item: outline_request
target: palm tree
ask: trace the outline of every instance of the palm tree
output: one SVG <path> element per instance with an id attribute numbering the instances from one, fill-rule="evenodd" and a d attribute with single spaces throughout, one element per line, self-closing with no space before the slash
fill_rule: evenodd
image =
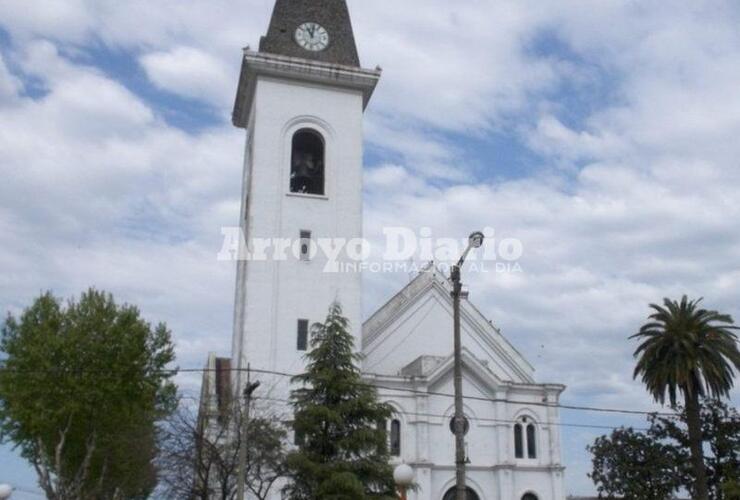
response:
<path id="1" fill-rule="evenodd" d="M 700 416 L 700 397 L 709 396 L 717 398 L 727 396 L 733 386 L 734 368 L 740 371 L 740 352 L 737 345 L 737 336 L 731 331 L 736 329 L 731 316 L 699 308 L 702 299 L 690 301 L 684 295 L 680 302 L 664 299 L 664 306 L 651 304 L 654 313 L 649 316 L 650 321 L 643 326 L 638 333 L 630 337 L 643 340 L 633 355 L 638 359 L 633 378 L 641 377 L 643 383 L 656 400 L 664 405 L 667 392 L 671 405 L 675 407 L 678 391 L 682 394 L 685 404 L 692 462 L 696 482 L 694 494 L 696 500 L 708 500 L 706 473 L 704 465 Z"/>

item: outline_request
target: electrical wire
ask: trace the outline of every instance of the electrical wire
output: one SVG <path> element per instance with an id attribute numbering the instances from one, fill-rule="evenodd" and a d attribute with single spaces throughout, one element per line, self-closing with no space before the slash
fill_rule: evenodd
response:
<path id="1" fill-rule="evenodd" d="M 543 427 L 554 426 L 593 429 L 612 430 L 619 428 L 614 426 L 587 424 L 583 424 L 556 422 L 537 422 L 538 425 Z M 503 424 L 512 424 L 521 423 L 520 420 L 499 419 L 484 417 L 475 417 L 466 415 L 466 419 L 473 421 Z M 436 414 L 423 412 L 412 411 L 407 413 L 408 416 L 426 417 L 435 418 L 452 418 L 451 415 Z M 292 401 L 286 399 L 257 396 L 252 398 L 254 400 L 259 400 L 284 403 L 291 403 Z M 647 431 L 647 428 L 632 428 L 639 431 Z"/>
<path id="2" fill-rule="evenodd" d="M 502 403 L 519 404 L 576 411 L 580 411 L 647 416 L 653 415 L 666 416 L 672 416 L 676 413 L 591 406 L 571 405 L 542 401 L 528 401 L 503 398 L 487 398 L 489 397 L 463 395 L 463 399 L 473 401 L 481 401 L 495 403 Z M 226 368 L 222 369 L 200 368 L 174 368 L 167 370 L 149 370 L 145 372 L 154 375 L 171 376 L 190 373 L 225 372 L 248 372 L 292 378 L 298 376 L 298 374 L 255 368 Z M 59 375 L 66 374 L 78 376 L 84 373 L 103 374 L 114 375 L 110 370 L 97 369 L 66 370 L 62 369 L 26 370 L 11 369 L 7 367 L 0 367 L 0 371 L 11 371 L 15 373 L 26 374 L 38 373 Z M 409 388 L 395 387 L 376 383 L 366 382 L 367 385 L 375 388 L 398 392 L 410 393 L 420 395 L 429 395 L 454 398 L 454 394 L 434 391 L 427 391 Z M 365 373 L 365 375 L 380 377 L 384 377 L 388 375 Z"/>

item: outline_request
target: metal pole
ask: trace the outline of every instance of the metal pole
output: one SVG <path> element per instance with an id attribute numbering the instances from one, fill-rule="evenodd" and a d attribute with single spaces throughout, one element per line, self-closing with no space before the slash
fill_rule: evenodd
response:
<path id="1" fill-rule="evenodd" d="M 454 340 L 454 382 L 455 416 L 454 428 L 455 432 L 456 486 L 456 500 L 466 500 L 465 467 L 466 460 L 464 442 L 464 418 L 462 384 L 461 336 L 460 327 L 460 299 L 462 288 L 460 277 L 460 264 L 452 266 L 451 277 L 453 288 L 452 294 L 453 302 Z"/>
<path id="2" fill-rule="evenodd" d="M 239 448 L 239 463 L 237 481 L 237 500 L 244 500 L 245 496 L 245 482 L 247 454 L 247 437 L 250 406 L 252 393 L 260 386 L 259 380 L 251 384 L 251 376 L 250 365 L 247 366 L 247 384 L 243 393 L 245 401 L 241 424 Z"/>
<path id="3" fill-rule="evenodd" d="M 465 432 L 466 419 L 464 415 L 463 402 L 462 375 L 461 342 L 460 309 L 460 301 L 462 293 L 461 274 L 461 269 L 467 256 L 472 249 L 482 247 L 485 237 L 482 232 L 475 232 L 470 235 L 468 245 L 456 265 L 452 267 L 451 272 L 453 307 L 454 339 L 454 387 L 455 409 L 454 425 L 455 443 L 456 489 L 455 500 L 466 500 L 467 494 L 465 471 L 466 467 Z"/>
<path id="4" fill-rule="evenodd" d="M 406 487 L 404 486 L 400 486 L 399 489 L 400 496 L 400 500 L 407 500 L 406 489 Z"/>

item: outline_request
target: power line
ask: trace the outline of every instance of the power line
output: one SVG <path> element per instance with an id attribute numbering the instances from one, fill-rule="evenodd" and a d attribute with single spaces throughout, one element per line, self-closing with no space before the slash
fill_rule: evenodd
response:
<path id="1" fill-rule="evenodd" d="M 503 398 L 488 398 L 477 396 L 462 396 L 468 400 L 475 400 L 489 402 L 499 402 L 556 408 L 569 410 L 598 412 L 646 416 L 654 415 L 667 416 L 672 416 L 676 413 L 664 412 L 654 412 L 638 410 L 571 405 L 566 405 L 558 403 L 554 403 L 531 401 L 515 400 Z M 454 398 L 454 394 L 432 391 L 424 391 L 415 389 L 395 387 L 378 384 L 369 383 L 370 386 L 393 391 L 404 392 L 423 395 L 433 395 Z M 252 372 L 287 377 L 294 377 L 298 374 L 293 374 L 271 370 L 250 368 Z M 231 368 L 230 371 L 245 371 L 247 369 Z M 366 373 L 366 375 L 377 376 L 383 376 L 383 375 L 372 373 Z M 213 369 L 205 369 L 202 371 L 218 371 Z"/>
<path id="2" fill-rule="evenodd" d="M 578 411 L 647 416 L 653 415 L 672 416 L 676 413 L 626 409 L 622 408 L 612 408 L 591 406 L 569 405 L 558 403 L 533 401 L 515 400 L 504 398 L 490 398 L 479 396 L 464 396 L 464 400 L 471 400 L 495 403 L 499 402 Z M 22 374 L 29 374 L 40 373 L 45 374 L 52 373 L 56 375 L 65 374 L 78 376 L 87 373 L 106 375 L 118 374 L 106 369 L 96 369 L 86 368 L 77 370 L 55 369 L 44 369 L 22 370 L 5 367 L 0 367 L 0 371 L 12 372 Z M 193 373 L 222 372 L 248 372 L 247 368 L 232 368 L 221 369 L 201 368 L 179 368 L 167 370 L 143 370 L 148 374 L 154 375 L 173 376 L 178 374 Z M 403 392 L 421 395 L 430 395 L 454 398 L 454 394 L 434 391 L 426 391 L 415 389 L 390 386 L 372 383 L 366 384 L 376 388 L 397 392 Z M 300 375 L 265 369 L 251 368 L 252 372 L 263 374 L 292 378 Z M 386 376 L 381 374 L 365 373 L 371 376 Z M 126 374 L 124 370 L 121 374 Z"/>
<path id="3" fill-rule="evenodd" d="M 672 416 L 676 413 L 662 412 L 653 412 L 637 410 L 599 407 L 570 405 L 565 405 L 558 403 L 516 400 L 501 398 L 489 398 L 478 396 L 462 396 L 468 400 L 475 400 L 495 403 L 499 402 L 556 408 L 570 410 L 636 415 L 647 416 L 653 415 Z M 405 392 L 422 395 L 433 395 L 454 398 L 454 394 L 432 391 L 424 391 L 416 389 L 404 388 L 388 386 L 380 384 L 368 383 L 372 387 L 401 392 Z M 296 374 L 292 374 L 270 370 L 263 370 L 252 368 L 251 370 L 258 373 L 295 378 Z M 366 373 L 366 375 L 375 376 L 384 376 L 384 375 L 372 373 Z M 241 370 L 235 368 L 231 370 Z"/>
<path id="4" fill-rule="evenodd" d="M 592 424 L 583 424 L 563 422 L 539 422 L 538 420 L 537 424 L 544 427 L 551 426 L 579 428 L 606 430 L 614 430 L 624 426 L 615 426 Z M 517 420 L 501 419 L 482 417 L 465 416 L 470 420 L 484 422 L 507 424 L 514 424 L 521 422 Z M 431 413 L 412 411 L 405 413 L 405 415 L 412 416 L 417 416 L 435 418 L 450 418 L 450 415 L 437 414 Z M 287 399 L 258 396 L 252 399 L 255 400 L 289 404 L 293 402 Z M 650 429 L 647 428 L 634 427 L 630 426 L 632 429 L 645 432 Z M 218 396 L 212 395 L 206 400 L 211 401 L 217 400 Z M 194 400 L 196 398 L 188 398 Z"/>
<path id="5" fill-rule="evenodd" d="M 617 429 L 618 427 L 614 426 L 587 424 L 568 423 L 558 422 L 537 422 L 537 424 L 544 427 L 553 426 L 581 428 L 609 430 Z M 466 419 L 475 421 L 508 424 L 514 424 L 521 422 L 517 420 L 499 419 L 484 417 L 475 417 L 466 415 Z M 437 414 L 412 411 L 407 415 L 437 418 L 451 418 L 450 415 Z M 291 403 L 291 401 L 286 399 L 265 397 L 254 397 L 255 400 L 271 401 L 285 403 Z M 636 428 L 632 428 L 639 431 L 647 431 L 647 428 Z"/>

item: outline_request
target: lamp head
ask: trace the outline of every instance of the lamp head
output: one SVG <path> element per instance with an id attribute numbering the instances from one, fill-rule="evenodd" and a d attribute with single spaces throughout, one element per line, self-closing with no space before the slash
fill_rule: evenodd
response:
<path id="1" fill-rule="evenodd" d="M 2 500 L 9 499 L 12 494 L 13 490 L 12 486 L 11 486 L 7 484 L 0 484 L 0 500 Z"/>
<path id="2" fill-rule="evenodd" d="M 485 237 L 483 233 L 481 232 L 475 232 L 470 235 L 469 239 L 469 243 L 472 248 L 480 248 L 483 244 Z"/>
<path id="3" fill-rule="evenodd" d="M 414 477 L 414 472 L 412 468 L 408 465 L 404 463 L 397 466 L 394 471 L 393 475 L 396 485 L 405 487 L 409 486 L 413 483 Z"/>

